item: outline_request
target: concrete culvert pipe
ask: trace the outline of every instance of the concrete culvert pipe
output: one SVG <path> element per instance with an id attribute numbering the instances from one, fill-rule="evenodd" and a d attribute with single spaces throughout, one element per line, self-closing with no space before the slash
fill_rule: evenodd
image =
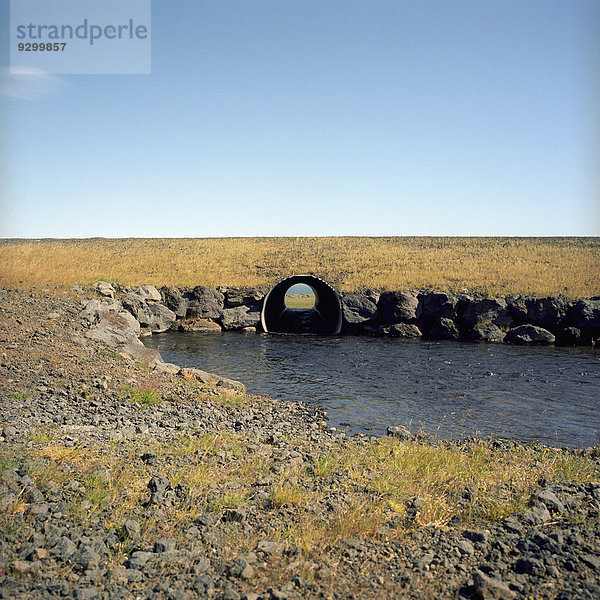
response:
<path id="1" fill-rule="evenodd" d="M 280 333 L 313 333 L 325 335 L 339 334 L 342 326 L 342 307 L 340 297 L 332 287 L 320 278 L 309 275 L 295 275 L 282 280 L 273 287 L 264 299 L 261 317 L 262 328 L 265 332 Z M 303 309 L 287 308 L 285 300 L 286 294 L 291 287 L 299 284 L 303 284 L 313 289 L 315 301 L 313 308 Z"/>

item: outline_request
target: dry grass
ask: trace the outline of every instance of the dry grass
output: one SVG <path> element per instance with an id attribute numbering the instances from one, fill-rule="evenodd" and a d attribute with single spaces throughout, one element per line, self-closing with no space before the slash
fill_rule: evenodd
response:
<path id="1" fill-rule="evenodd" d="M 575 299 L 600 293 L 600 238 L 473 238 L 427 237 L 324 237 L 320 238 L 273 238 L 68 240 L 16 241 L 6 240 L 0 243 L 0 283 L 19 286 L 88 284 L 98 280 L 116 281 L 128 286 L 146 283 L 158 285 L 193 286 L 197 285 L 270 286 L 282 277 L 302 273 L 313 273 L 322 277 L 341 290 L 431 288 L 492 294 L 523 293 L 541 296 L 562 294 Z"/>
<path id="2" fill-rule="evenodd" d="M 314 307 L 315 303 L 315 294 L 285 294 L 285 304 L 287 308 L 294 309 L 309 309 Z"/>
<path id="3" fill-rule="evenodd" d="M 14 446 L 0 451 L 0 467 L 28 463 L 30 476 L 42 490 L 51 484 L 67 491 L 73 522 L 83 524 L 94 518 L 102 519 L 106 528 L 117 527 L 131 517 L 144 524 L 143 542 L 150 544 L 171 529 L 174 537 L 191 525 L 199 514 L 208 511 L 221 516 L 226 510 L 244 507 L 260 517 L 252 534 L 223 541 L 232 555 L 252 548 L 257 534 L 301 548 L 308 555 L 318 555 L 336 541 L 350 537 L 395 539 L 422 527 L 446 527 L 451 521 L 462 526 L 501 519 L 512 513 L 525 510 L 529 498 L 539 480 L 581 482 L 598 478 L 593 460 L 583 456 L 545 449 L 519 447 L 503 452 L 493 450 L 487 442 L 469 443 L 463 447 L 400 442 L 390 437 L 332 449 L 305 462 L 288 465 L 271 485 L 267 501 L 256 498 L 256 480 L 273 475 L 276 464 L 271 446 L 261 444 L 250 447 L 242 435 L 227 433 L 186 434 L 168 443 L 143 435 L 98 446 L 81 447 L 66 441 L 53 429 L 44 440 L 39 429 L 26 446 Z M 139 458 L 146 449 L 157 453 L 160 470 L 174 485 L 183 484 L 187 496 L 174 506 L 165 508 L 165 516 L 159 524 L 152 521 L 153 509 L 144 505 L 148 495 L 146 485 L 152 474 Z M 9 526 L 14 516 L 28 509 L 22 498 L 3 498 L 0 493 L 0 503 L 7 511 L 0 519 L 0 527 Z M 463 490 L 469 489 L 469 500 L 464 500 Z"/>

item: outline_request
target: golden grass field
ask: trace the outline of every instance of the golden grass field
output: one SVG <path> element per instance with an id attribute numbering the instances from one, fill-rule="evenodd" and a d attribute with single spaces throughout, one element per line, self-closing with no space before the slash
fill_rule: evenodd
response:
<path id="1" fill-rule="evenodd" d="M 53 240 L 26 241 L 22 240 L 0 240 L 0 284 L 24 287 L 44 285 L 82 285 L 104 280 L 131 286 L 141 284 L 188 286 L 269 286 L 285 276 L 310 273 L 322 277 L 339 290 L 350 291 L 368 288 L 384 290 L 415 289 L 435 289 L 500 294 L 563 295 L 574 299 L 600 294 L 600 238 L 558 237 L 554 238 L 450 237 L 317 237 L 278 238 L 121 239 Z"/>

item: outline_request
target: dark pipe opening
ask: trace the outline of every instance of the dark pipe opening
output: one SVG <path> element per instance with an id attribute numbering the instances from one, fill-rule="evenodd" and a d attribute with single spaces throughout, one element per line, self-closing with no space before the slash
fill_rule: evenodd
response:
<path id="1" fill-rule="evenodd" d="M 339 334 L 342 324 L 342 310 L 340 298 L 335 290 L 324 281 L 316 277 L 308 275 L 296 275 L 285 279 L 274 286 L 267 295 L 264 300 L 261 316 L 262 327 L 265 332 L 290 333 L 315 333 L 324 335 Z M 309 309 L 296 309 L 287 307 L 285 301 L 286 292 L 295 284 L 306 284 L 314 291 L 315 299 L 314 307 Z"/>

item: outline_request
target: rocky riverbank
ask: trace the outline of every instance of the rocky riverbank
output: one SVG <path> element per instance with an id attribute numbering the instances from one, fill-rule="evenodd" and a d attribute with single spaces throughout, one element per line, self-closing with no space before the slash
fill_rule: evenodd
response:
<path id="1" fill-rule="evenodd" d="M 539 298 L 519 295 L 492 298 L 465 294 L 451 294 L 446 292 L 409 290 L 384 292 L 370 291 L 340 294 L 338 299 L 342 334 L 419 338 L 473 342 L 575 346 L 594 346 L 600 344 L 600 297 L 572 301 L 564 297 Z M 99 311 L 120 312 L 130 323 L 134 317 L 135 335 L 147 335 L 172 329 L 183 331 L 261 331 L 261 313 L 267 289 L 221 287 L 213 289 L 202 286 L 187 288 L 143 286 L 128 290 L 99 281 L 95 286 L 98 293 L 106 299 L 101 306 L 97 301 L 88 307 L 88 319 L 93 323 L 99 321 Z M 321 281 L 324 288 L 337 298 L 337 293 Z M 299 311 L 289 311 L 291 319 Z M 108 335 L 102 335 L 103 341 L 110 341 Z"/>
<path id="2" fill-rule="evenodd" d="M 348 437 L 327 428 L 326 415 L 302 403 L 289 403 L 245 394 L 243 386 L 225 377 L 165 364 L 157 353 L 139 345 L 138 333 L 150 332 L 161 317 L 176 322 L 163 295 L 143 287 L 129 294 L 148 297 L 113 300 L 107 288 L 90 302 L 89 292 L 0 290 L 0 598 L 154 599 L 439 598 L 597 598 L 600 594 L 600 466 L 598 450 L 570 451 L 492 440 L 429 441 L 400 428 L 390 429 L 386 438 Z"/>

